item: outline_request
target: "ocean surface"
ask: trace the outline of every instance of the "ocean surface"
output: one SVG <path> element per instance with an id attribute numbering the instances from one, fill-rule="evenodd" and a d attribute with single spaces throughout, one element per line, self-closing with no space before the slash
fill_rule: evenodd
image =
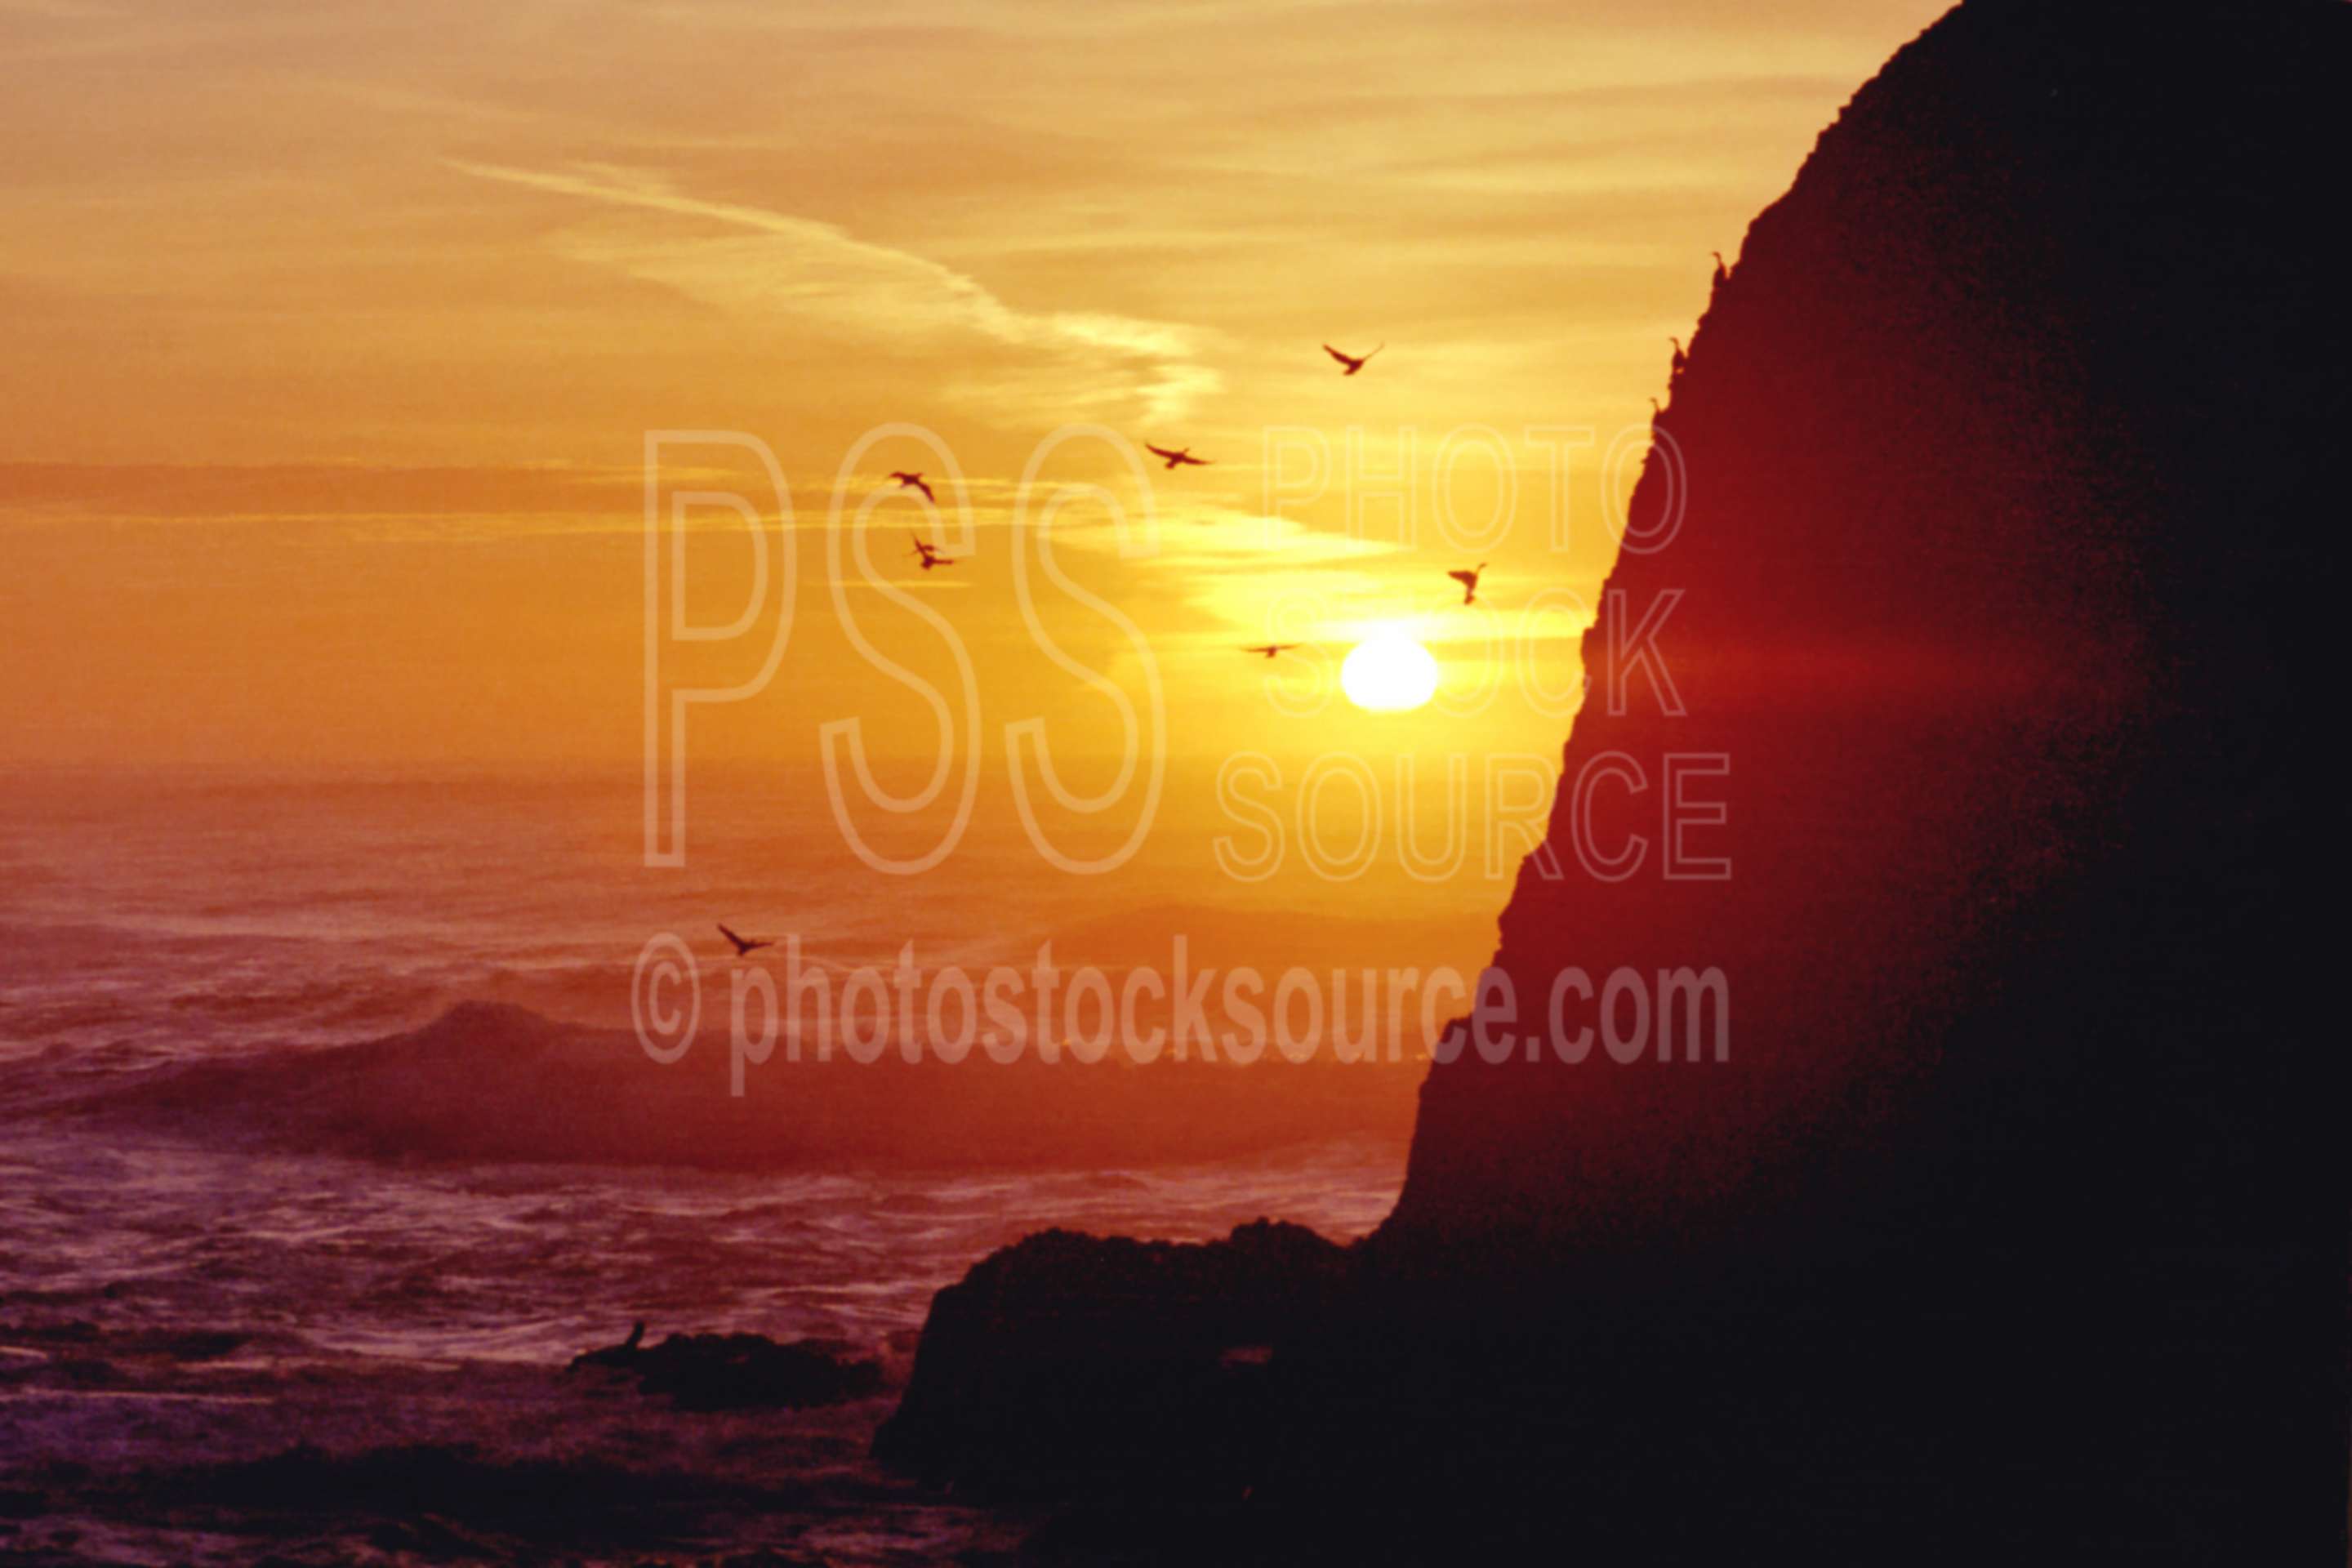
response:
<path id="1" fill-rule="evenodd" d="M 634 780 L 408 780 L 289 784 L 53 775 L 7 781 L 0 844 L 0 1561 L 14 1563 L 924 1563 L 981 1560 L 1017 1541 L 1023 1520 L 919 1493 L 871 1466 L 865 1448 L 896 1394 L 806 1411 L 686 1413 L 620 1379 L 565 1365 L 646 1319 L 650 1334 L 726 1331 L 836 1340 L 902 1379 L 929 1296 L 991 1249 L 1045 1226 L 1197 1240 L 1266 1214 L 1350 1238 L 1379 1222 L 1402 1181 L 1402 1147 L 1385 1138 L 1312 1142 L 1212 1163 L 925 1173 L 917 1163 L 736 1173 L 634 1164 L 458 1163 L 205 1138 L 203 1119 L 89 1115 L 119 1089 L 210 1060 L 301 1068 L 319 1053 L 420 1027 L 461 1001 L 509 1001 L 556 1018 L 625 1018 L 630 965 L 653 931 L 704 931 L 714 910 L 819 934 L 836 957 L 874 962 L 917 940 L 930 962 L 991 962 L 1116 908 L 1133 890 L 1013 878 L 979 849 L 949 879 L 893 882 L 789 851 L 824 826 L 782 791 L 728 802 L 726 843 L 674 872 L 642 868 Z"/>

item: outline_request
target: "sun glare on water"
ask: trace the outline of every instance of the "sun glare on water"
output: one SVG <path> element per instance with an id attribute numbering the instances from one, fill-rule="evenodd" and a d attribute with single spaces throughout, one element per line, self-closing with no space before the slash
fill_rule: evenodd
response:
<path id="1" fill-rule="evenodd" d="M 1351 649 L 1343 662 L 1340 677 L 1344 692 L 1359 708 L 1372 711 L 1400 711 L 1421 708 L 1434 693 L 1440 677 L 1436 659 L 1423 644 L 1400 631 L 1377 634 Z"/>

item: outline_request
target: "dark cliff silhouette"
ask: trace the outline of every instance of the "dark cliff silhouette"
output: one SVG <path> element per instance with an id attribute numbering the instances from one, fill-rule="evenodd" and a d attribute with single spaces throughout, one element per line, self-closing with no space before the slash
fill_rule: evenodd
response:
<path id="1" fill-rule="evenodd" d="M 2334 888 L 2335 539 L 2346 510 L 2345 280 L 2326 221 L 2352 149 L 2352 11 L 2335 4 L 2125 5 L 1969 0 L 1864 86 L 1717 281 L 1632 508 L 1637 540 L 1688 505 L 1663 547 L 1622 555 L 1587 652 L 1592 692 L 1573 732 L 1547 855 L 1530 860 L 1502 918 L 1498 956 L 1526 1027 L 1561 971 L 1720 969 L 1731 997 L 1728 1060 L 1486 1060 L 1467 1043 L 1424 1086 L 1407 1185 L 1394 1216 L 1357 1251 L 1345 1306 L 1274 1353 L 1286 1412 L 1248 1498 L 1213 1528 L 1271 1554 L 1422 1554 L 1470 1536 L 1584 1547 L 1596 1562 L 1710 1560 L 1768 1542 L 1838 1560 L 2244 1562 L 2286 1542 L 2344 1551 L 2346 1224 L 2323 914 Z M 1661 810 L 1671 756 L 1727 758 L 1687 790 L 1727 817 L 1690 830 L 1686 853 L 1730 862 L 1727 879 L 1669 879 Z M 1639 766 L 1591 794 L 1587 855 L 1648 854 L 1622 881 L 1598 879 L 1577 853 L 1577 780 L 1611 754 Z"/>
<path id="2" fill-rule="evenodd" d="M 2274 1109 L 2274 1076 L 2307 1053 L 2308 969 L 2320 932 L 2281 901 L 2314 864 L 2325 738 L 2299 701 L 2332 660 L 2323 595 L 2343 491 L 2343 282 L 2315 205 L 2352 127 L 2336 89 L 2352 37 L 2345 7 L 1976 5 L 1940 23 L 1859 93 L 1784 198 L 1759 216 L 1704 320 L 1662 432 L 1682 461 L 1653 459 L 1633 500 L 1637 540 L 1688 500 L 1671 542 L 1622 557 L 1585 651 L 1594 692 L 1577 723 L 1544 859 L 1523 866 L 1496 957 L 1533 1014 L 1559 966 L 1721 966 L 1736 1007 L 1729 1064 L 1491 1069 L 1467 1050 L 1425 1087 L 1410 1186 L 1384 1241 L 1576 1246 L 1734 1215 L 1925 1096 L 1947 1122 L 1962 1093 L 2011 1118 L 2111 1095 L 2176 1106 L 2201 1135 L 2217 1126 L 2214 1102 Z M 1691 785 L 1729 820 L 1692 829 L 1690 852 L 1730 863 L 1723 881 L 1665 876 L 1660 810 L 1667 757 L 1723 756 L 1730 772 Z M 2097 1146 L 2144 1134 L 2186 1158 L 2215 1141 L 2082 1128 L 2082 1142 L 1991 1124 L 2000 1161 L 2044 1144 L 2072 1169 L 2071 1191 L 2160 1173 L 2095 1170 Z M 1640 764 L 1648 787 L 1591 789 L 1587 852 L 1612 856 L 1647 838 L 1646 861 L 1612 883 L 1580 865 L 1570 821 L 1574 781 L 1612 752 Z"/>

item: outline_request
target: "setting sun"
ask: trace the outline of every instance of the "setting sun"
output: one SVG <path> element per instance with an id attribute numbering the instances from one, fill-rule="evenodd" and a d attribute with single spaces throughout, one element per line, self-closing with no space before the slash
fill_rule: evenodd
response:
<path id="1" fill-rule="evenodd" d="M 1420 708 L 1432 698 L 1439 682 L 1437 660 L 1422 643 L 1401 632 L 1379 633 L 1355 647 L 1343 661 L 1340 681 L 1347 696 L 1360 708 L 1372 711 L 1401 711 Z"/>

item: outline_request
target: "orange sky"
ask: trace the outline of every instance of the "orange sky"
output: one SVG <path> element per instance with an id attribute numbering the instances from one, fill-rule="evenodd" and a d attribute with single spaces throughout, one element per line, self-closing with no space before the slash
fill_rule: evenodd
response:
<path id="1" fill-rule="evenodd" d="M 1161 680 L 1169 752 L 1202 758 L 1187 798 L 1236 750 L 1302 762 L 1328 750 L 1554 755 L 1566 718 L 1522 683 L 1571 689 L 1578 615 L 1548 588 L 1590 599 L 1612 553 L 1601 458 L 1662 386 L 1668 348 L 1705 302 L 1711 248 L 1731 249 L 1856 83 L 1936 14 L 1936 5 L 1274 5 L 336 4 L 0 0 L 0 616 L 8 644 L 0 725 L 17 761 L 294 767 L 635 759 L 642 732 L 642 447 L 648 428 L 740 430 L 770 445 L 792 486 L 800 569 L 793 637 L 771 693 L 697 717 L 696 755 L 808 762 L 821 724 L 856 716 L 903 787 L 927 775 L 935 742 L 924 704 L 855 654 L 826 579 L 826 519 L 845 456 L 869 428 L 898 420 L 935 431 L 966 477 L 977 534 L 959 568 L 923 578 L 895 552 L 918 515 L 897 500 L 875 518 L 880 574 L 950 621 L 971 659 L 991 754 L 1008 722 L 1043 718 L 1073 753 L 1117 749 L 1114 706 L 1041 649 L 1011 594 L 1014 483 L 1041 439 L 1073 421 L 1197 447 L 1218 466 L 1150 477 L 1157 550 L 1126 559 L 1097 517 L 1055 532 L 1068 577 L 1131 622 Z M 1280 712 L 1234 645 L 1279 636 L 1338 654 L 1365 628 L 1400 621 L 1430 637 L 1457 710 L 1500 660 L 1499 696 L 1474 716 Z M 1140 662 L 1112 621 L 1060 594 L 1041 613 L 1077 662 L 1137 692 Z M 862 583 L 844 592 L 872 641 L 936 676 L 950 656 L 907 599 Z M 1334 470 L 1319 495 L 1275 495 L 1262 459 L 1274 427 L 1328 446 Z M 1446 508 L 1459 533 L 1491 533 L 1486 610 L 1452 613 Z M 690 552 L 698 604 L 740 595 L 745 542 L 714 524 Z M 1591 430 L 1570 458 L 1566 548 L 1552 526 L 1550 454 L 1533 427 Z M 941 466 L 905 443 L 877 447 L 840 488 L 853 511 L 889 468 Z M 1316 345 L 1385 342 L 1365 375 L 1343 381 Z M 1099 448 L 1064 454 L 1066 477 L 1116 476 Z"/>

